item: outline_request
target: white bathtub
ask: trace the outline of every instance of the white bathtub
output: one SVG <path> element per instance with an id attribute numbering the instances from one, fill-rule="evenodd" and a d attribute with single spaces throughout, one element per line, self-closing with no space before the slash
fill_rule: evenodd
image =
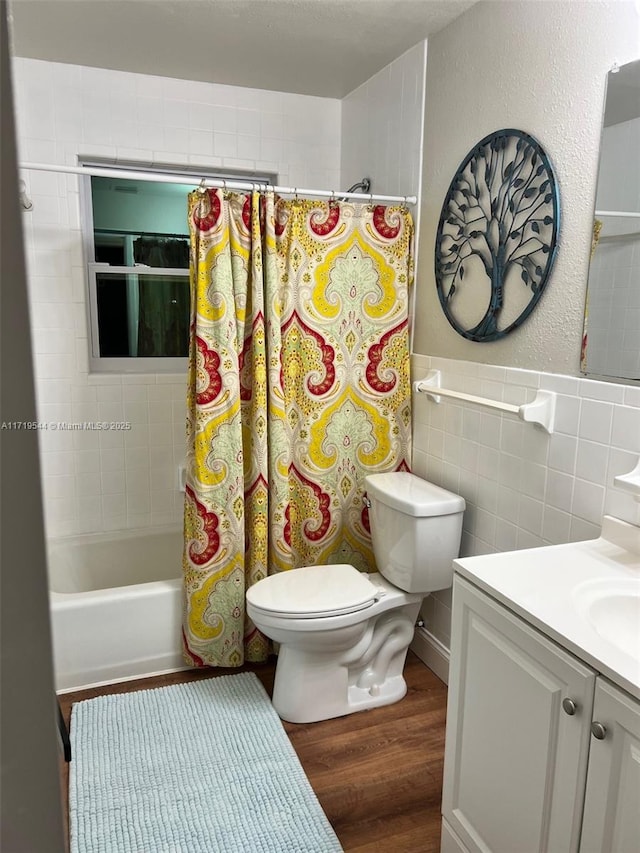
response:
<path id="1" fill-rule="evenodd" d="M 181 652 L 181 580 L 182 530 L 171 528 L 129 530 L 64 538 L 48 541 L 48 562 L 56 690 L 66 691 L 186 668 Z"/>

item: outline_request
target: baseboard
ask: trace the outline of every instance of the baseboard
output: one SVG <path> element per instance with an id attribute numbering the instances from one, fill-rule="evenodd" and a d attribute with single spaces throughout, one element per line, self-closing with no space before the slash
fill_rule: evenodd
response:
<path id="1" fill-rule="evenodd" d="M 449 663 L 450 655 L 449 649 L 439 640 L 424 627 L 417 627 L 410 648 L 441 680 L 448 684 Z"/>

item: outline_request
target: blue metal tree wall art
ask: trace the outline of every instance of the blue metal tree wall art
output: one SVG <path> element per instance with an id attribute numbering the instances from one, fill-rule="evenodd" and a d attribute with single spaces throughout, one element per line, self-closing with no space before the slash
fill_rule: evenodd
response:
<path id="1" fill-rule="evenodd" d="M 543 149 L 533 137 L 519 130 L 505 129 L 489 134 L 471 150 L 458 169 L 451 183 L 443 205 L 437 232 L 435 251 L 435 272 L 438 295 L 447 319 L 458 333 L 472 341 L 491 341 L 499 339 L 515 329 L 528 317 L 542 295 L 555 259 L 560 217 L 559 194 L 551 165 Z"/>

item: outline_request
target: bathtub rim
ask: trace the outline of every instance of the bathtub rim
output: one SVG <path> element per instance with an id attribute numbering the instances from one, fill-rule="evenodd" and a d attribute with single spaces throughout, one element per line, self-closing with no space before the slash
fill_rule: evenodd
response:
<path id="1" fill-rule="evenodd" d="M 82 544 L 87 544 L 111 541 L 115 538 L 122 539 L 128 539 L 160 533 L 183 533 L 183 523 L 173 523 L 160 525 L 129 528 L 116 528 L 112 530 L 73 534 L 56 537 L 47 537 L 45 543 L 47 550 L 52 547 L 60 545 L 69 545 L 73 543 Z"/>
<path id="2" fill-rule="evenodd" d="M 142 590 L 151 591 L 154 586 L 159 591 L 165 585 L 170 584 L 172 589 L 175 582 L 182 582 L 182 576 L 178 575 L 174 578 L 158 580 L 145 581 L 133 584 L 127 584 L 73 592 L 59 592 L 51 588 L 50 567 L 51 551 L 56 548 L 60 548 L 76 546 L 89 546 L 93 544 L 105 544 L 115 540 L 119 541 L 140 538 L 151 535 L 166 534 L 183 535 L 183 524 L 172 524 L 143 527 L 115 529 L 111 531 L 103 531 L 91 533 L 76 534 L 60 537 L 48 538 L 45 543 L 45 547 L 47 563 L 47 578 L 49 599 L 52 606 L 54 602 L 87 601 L 96 596 L 103 596 L 113 591 L 121 593 L 125 590 L 135 597 L 142 595 Z"/>
<path id="3" fill-rule="evenodd" d="M 78 605 L 85 604 L 93 600 L 104 600 L 110 598 L 115 599 L 125 597 L 134 599 L 150 595 L 157 595 L 170 590 L 182 590 L 182 577 L 172 578 L 172 579 L 147 582 L 110 587 L 103 587 L 98 589 L 67 593 L 55 592 L 49 588 L 49 594 L 51 605 Z"/>

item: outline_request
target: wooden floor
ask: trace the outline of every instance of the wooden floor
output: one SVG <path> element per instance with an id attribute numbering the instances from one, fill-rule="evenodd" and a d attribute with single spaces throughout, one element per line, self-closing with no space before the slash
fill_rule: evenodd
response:
<path id="1" fill-rule="evenodd" d="M 440 814 L 446 706 L 446 686 L 410 651 L 405 668 L 408 693 L 402 702 L 340 718 L 309 724 L 283 723 L 320 803 L 347 853 L 379 853 L 380 849 L 403 853 L 437 853 L 440 849 Z M 73 702 L 108 693 L 120 693 L 206 678 L 229 672 L 208 669 L 183 672 L 60 695 L 60 704 L 68 726 Z M 271 695 L 276 662 L 242 668 L 256 673 Z M 68 767 L 61 761 L 61 769 L 65 817 L 68 809 Z"/>

